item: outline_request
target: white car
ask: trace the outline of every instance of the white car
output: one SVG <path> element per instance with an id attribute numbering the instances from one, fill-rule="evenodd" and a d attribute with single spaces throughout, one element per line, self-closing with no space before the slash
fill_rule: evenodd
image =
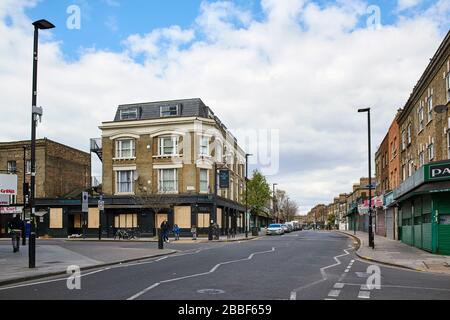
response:
<path id="1" fill-rule="evenodd" d="M 280 235 L 284 234 L 284 229 L 283 229 L 281 224 L 270 224 L 267 229 L 266 231 L 266 235 Z"/>

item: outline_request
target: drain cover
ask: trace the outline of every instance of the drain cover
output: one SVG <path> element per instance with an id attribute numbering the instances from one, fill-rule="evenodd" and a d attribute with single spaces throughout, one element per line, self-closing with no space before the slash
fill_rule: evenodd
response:
<path id="1" fill-rule="evenodd" d="M 200 289 L 202 290 L 197 290 L 198 293 L 203 294 L 207 294 L 214 295 L 226 293 L 225 292 L 224 290 L 216 289 Z"/>

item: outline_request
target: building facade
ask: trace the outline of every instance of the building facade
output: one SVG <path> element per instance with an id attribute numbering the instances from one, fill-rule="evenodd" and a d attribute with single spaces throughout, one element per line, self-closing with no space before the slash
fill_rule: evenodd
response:
<path id="1" fill-rule="evenodd" d="M 37 199 L 50 198 L 62 198 L 67 197 L 73 194 L 81 194 L 81 192 L 90 188 L 91 180 L 91 169 L 90 154 L 59 143 L 48 139 L 38 139 L 36 142 L 36 179 L 35 196 Z M 17 141 L 13 142 L 4 142 L 0 143 L 0 171 L 17 174 L 18 184 L 17 196 L 11 198 L 9 202 L 11 207 L 22 207 L 25 201 L 23 183 L 25 182 L 29 190 L 31 175 L 31 158 L 30 141 Z M 12 213 L 4 214 L 0 213 L 1 221 L 0 232 L 0 236 L 5 236 L 7 221 L 12 218 Z M 43 226 L 48 222 L 48 215 L 44 217 L 42 222 Z"/>
<path id="2" fill-rule="evenodd" d="M 445 254 L 450 254 L 450 197 L 446 175 L 450 153 L 450 113 L 448 109 L 450 98 L 450 31 L 433 57 L 413 90 L 398 119 L 401 137 L 401 155 L 400 159 L 402 184 L 392 194 L 399 211 L 398 230 L 400 241 L 425 250 Z M 434 111 L 437 105 L 448 107 L 440 108 L 439 112 Z"/>
<path id="3" fill-rule="evenodd" d="M 236 140 L 212 111 L 199 99 L 189 99 L 126 105 L 119 106 L 114 120 L 101 124 L 102 136 L 101 141 L 95 141 L 93 151 L 99 155 L 103 164 L 102 191 L 105 203 L 105 216 L 102 225 L 106 226 L 106 234 L 112 234 L 118 228 L 139 228 L 143 234 L 155 234 L 163 220 L 167 220 L 170 225 L 178 224 L 183 233 L 190 233 L 191 227 L 195 226 L 199 233 L 207 233 L 211 222 L 219 224 L 222 233 L 243 231 L 244 223 L 249 223 L 244 215 L 245 169 L 245 153 L 238 145 Z M 222 186 L 223 174 L 228 185 Z"/>

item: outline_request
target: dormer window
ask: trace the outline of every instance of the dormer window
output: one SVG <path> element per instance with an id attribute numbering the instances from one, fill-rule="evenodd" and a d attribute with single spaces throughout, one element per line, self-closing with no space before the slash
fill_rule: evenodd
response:
<path id="1" fill-rule="evenodd" d="M 171 106 L 161 106 L 160 109 L 160 116 L 163 117 L 167 117 L 178 116 L 179 114 L 179 105 L 173 105 Z"/>
<path id="2" fill-rule="evenodd" d="M 120 120 L 136 120 L 138 116 L 138 112 L 137 108 L 129 108 L 131 109 L 126 109 L 120 110 Z"/>

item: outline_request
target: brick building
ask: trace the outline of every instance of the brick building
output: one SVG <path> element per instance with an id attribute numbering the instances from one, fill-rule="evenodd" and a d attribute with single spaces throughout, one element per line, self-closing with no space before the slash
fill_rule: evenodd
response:
<path id="1" fill-rule="evenodd" d="M 199 99 L 186 99 L 169 101 L 124 105 L 119 106 L 113 121 L 103 123 L 100 127 L 102 134 L 101 140 L 94 140 L 92 151 L 98 154 L 103 164 L 102 190 L 105 202 L 105 215 L 101 225 L 106 226 L 106 233 L 111 234 L 118 228 L 138 228 L 145 234 L 154 234 L 163 220 L 168 220 L 170 225 L 178 224 L 183 232 L 190 233 L 191 226 L 197 226 L 200 232 L 206 233 L 211 221 L 216 222 L 224 233 L 230 230 L 243 231 L 245 210 L 243 206 L 245 182 L 245 153 L 238 145 L 236 140 L 213 112 Z M 229 174 L 229 188 L 220 188 L 218 180 L 220 169 L 226 169 Z M 217 195 L 214 193 L 217 182 Z"/>
<path id="2" fill-rule="evenodd" d="M 38 139 L 36 142 L 36 188 L 35 193 L 37 199 L 50 198 L 63 198 L 75 194 L 80 194 L 82 191 L 90 188 L 91 171 L 90 154 L 48 139 Z M 25 175 L 25 182 L 29 185 L 31 177 L 31 158 L 30 141 L 17 141 L 13 142 L 0 142 L 0 171 L 18 174 L 18 188 L 17 196 L 10 199 L 10 205 L 23 206 L 24 201 L 23 196 L 23 184 Z M 0 214 L 1 218 L 1 223 L 0 234 L 5 235 L 6 230 L 5 226 L 7 221 L 12 218 L 12 214 Z"/>

